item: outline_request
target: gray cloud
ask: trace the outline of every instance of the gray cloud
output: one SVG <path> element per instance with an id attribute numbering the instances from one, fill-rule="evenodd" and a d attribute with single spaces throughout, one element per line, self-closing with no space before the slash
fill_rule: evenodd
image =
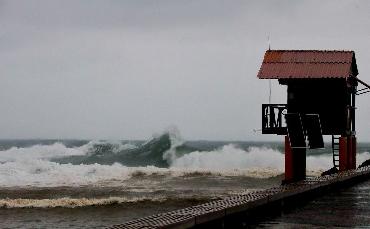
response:
<path id="1" fill-rule="evenodd" d="M 260 104 L 267 101 L 268 81 L 257 80 L 256 75 L 267 47 L 267 36 L 271 35 L 272 49 L 350 49 L 356 51 L 361 79 L 370 81 L 366 73 L 370 71 L 367 62 L 370 56 L 370 47 L 368 43 L 370 20 L 368 16 L 369 3 L 365 1 L 225 1 L 218 0 L 184 1 L 163 0 L 157 1 L 36 1 L 0 1 L 0 106 L 2 110 L 0 120 L 0 138 L 58 137 L 77 138 L 118 138 L 122 139 L 145 138 L 171 125 L 177 125 L 186 139 L 237 139 L 241 140 L 280 139 L 252 132 L 256 128 L 260 128 Z M 358 122 L 363 124 L 357 129 L 361 140 L 367 140 L 370 136 L 367 126 L 370 112 L 366 97 L 360 97 L 359 101 Z M 273 102 L 285 102 L 285 88 L 273 83 Z"/>

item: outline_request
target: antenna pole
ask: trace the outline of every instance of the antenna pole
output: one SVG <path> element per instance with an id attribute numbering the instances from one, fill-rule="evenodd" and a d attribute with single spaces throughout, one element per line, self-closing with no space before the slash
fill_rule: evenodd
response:
<path id="1" fill-rule="evenodd" d="M 271 79 L 269 79 L 269 104 L 271 104 L 271 96 L 272 92 L 271 87 Z"/>

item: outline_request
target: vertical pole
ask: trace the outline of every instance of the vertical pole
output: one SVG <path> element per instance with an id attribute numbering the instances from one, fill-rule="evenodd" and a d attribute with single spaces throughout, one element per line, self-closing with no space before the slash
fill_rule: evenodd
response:
<path id="1" fill-rule="evenodd" d="M 285 136 L 285 179 L 282 183 L 289 183 L 297 181 L 304 180 L 306 177 L 306 149 L 304 148 L 291 148 L 290 141 L 288 136 Z"/>
<path id="2" fill-rule="evenodd" d="M 355 108 L 356 110 L 355 103 L 355 98 L 356 94 L 355 93 L 357 92 L 352 92 L 352 111 L 351 115 L 352 125 L 352 134 L 355 134 Z"/>
<path id="3" fill-rule="evenodd" d="M 353 152 L 352 147 L 353 145 L 352 136 L 349 136 L 347 142 L 347 167 L 348 171 L 349 169 L 353 169 L 352 166 L 353 168 L 352 164 L 353 160 Z"/>
<path id="4" fill-rule="evenodd" d="M 357 168 L 356 167 L 356 156 L 357 144 L 356 137 L 354 136 L 350 136 L 346 137 L 340 137 L 339 154 L 339 170 L 342 171 L 348 170 Z"/>
<path id="5" fill-rule="evenodd" d="M 347 164 L 348 158 L 348 151 L 347 153 L 348 146 L 347 137 L 340 137 L 339 142 L 339 169 L 340 171 L 344 171 L 347 170 L 348 166 Z"/>
<path id="6" fill-rule="evenodd" d="M 356 169 L 356 162 L 357 148 L 356 129 L 356 124 L 355 119 L 356 119 L 355 115 L 356 109 L 356 105 L 355 101 L 357 88 L 357 81 L 356 84 L 353 88 L 352 93 L 352 126 L 351 145 L 351 169 Z"/>
<path id="7" fill-rule="evenodd" d="M 357 167 L 356 163 L 357 149 L 357 140 L 355 136 L 352 136 L 353 139 L 352 144 L 352 153 L 353 157 L 352 164 L 353 169 L 356 169 L 356 165 Z"/>
<path id="8" fill-rule="evenodd" d="M 290 141 L 288 136 L 285 136 L 285 182 L 287 182 L 292 181 L 294 177 L 293 176 L 293 154 L 292 149 L 290 145 Z"/>
<path id="9" fill-rule="evenodd" d="M 352 119 L 351 117 L 352 113 L 352 109 L 350 104 L 347 104 L 346 111 L 346 129 L 345 134 L 346 136 L 350 136 L 351 134 L 351 129 Z"/>
<path id="10" fill-rule="evenodd" d="M 348 146 L 348 169 L 356 169 L 356 150 L 357 146 L 356 142 L 356 138 L 355 136 L 351 136 L 349 137 Z"/>

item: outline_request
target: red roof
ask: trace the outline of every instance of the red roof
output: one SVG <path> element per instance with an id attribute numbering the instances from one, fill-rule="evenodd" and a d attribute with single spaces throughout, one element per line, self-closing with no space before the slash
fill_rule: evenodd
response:
<path id="1" fill-rule="evenodd" d="M 350 76 L 357 76 L 358 73 L 354 51 L 343 51 L 299 50 L 268 50 L 265 54 L 264 59 L 258 74 L 258 78 L 263 79 L 267 79 L 312 78 L 346 78 Z"/>

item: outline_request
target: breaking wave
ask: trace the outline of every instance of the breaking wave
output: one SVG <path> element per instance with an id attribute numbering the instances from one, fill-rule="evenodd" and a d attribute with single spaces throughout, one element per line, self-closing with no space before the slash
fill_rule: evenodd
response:
<path id="1" fill-rule="evenodd" d="M 282 174 L 284 170 L 284 155 L 279 150 L 266 147 L 251 146 L 244 149 L 234 144 L 229 144 L 215 149 L 203 151 L 187 145 L 182 139 L 177 129 L 173 128 L 155 136 L 150 141 L 131 143 L 116 141 L 91 141 L 80 146 L 68 147 L 60 142 L 47 145 L 40 144 L 27 147 L 13 147 L 0 152 L 0 186 L 4 187 L 23 186 L 51 187 L 64 186 L 101 185 L 113 186 L 122 185 L 123 181 L 142 176 L 160 175 L 165 176 L 246 176 L 258 178 L 265 178 L 272 177 Z M 317 156 L 307 156 L 307 169 L 311 175 L 317 175 L 331 167 L 332 159 L 330 154 L 324 154 Z M 369 158 L 370 154 L 366 152 L 358 155 L 358 164 Z"/>
<path id="2" fill-rule="evenodd" d="M 222 148 L 207 152 L 197 151 L 178 157 L 174 156 L 171 160 L 171 167 L 181 168 L 200 169 L 220 170 L 243 169 L 271 168 L 272 169 L 281 170 L 284 162 L 283 155 L 279 151 L 264 147 L 251 147 L 247 150 L 243 150 L 232 144 L 230 144 L 222 147 Z"/>

